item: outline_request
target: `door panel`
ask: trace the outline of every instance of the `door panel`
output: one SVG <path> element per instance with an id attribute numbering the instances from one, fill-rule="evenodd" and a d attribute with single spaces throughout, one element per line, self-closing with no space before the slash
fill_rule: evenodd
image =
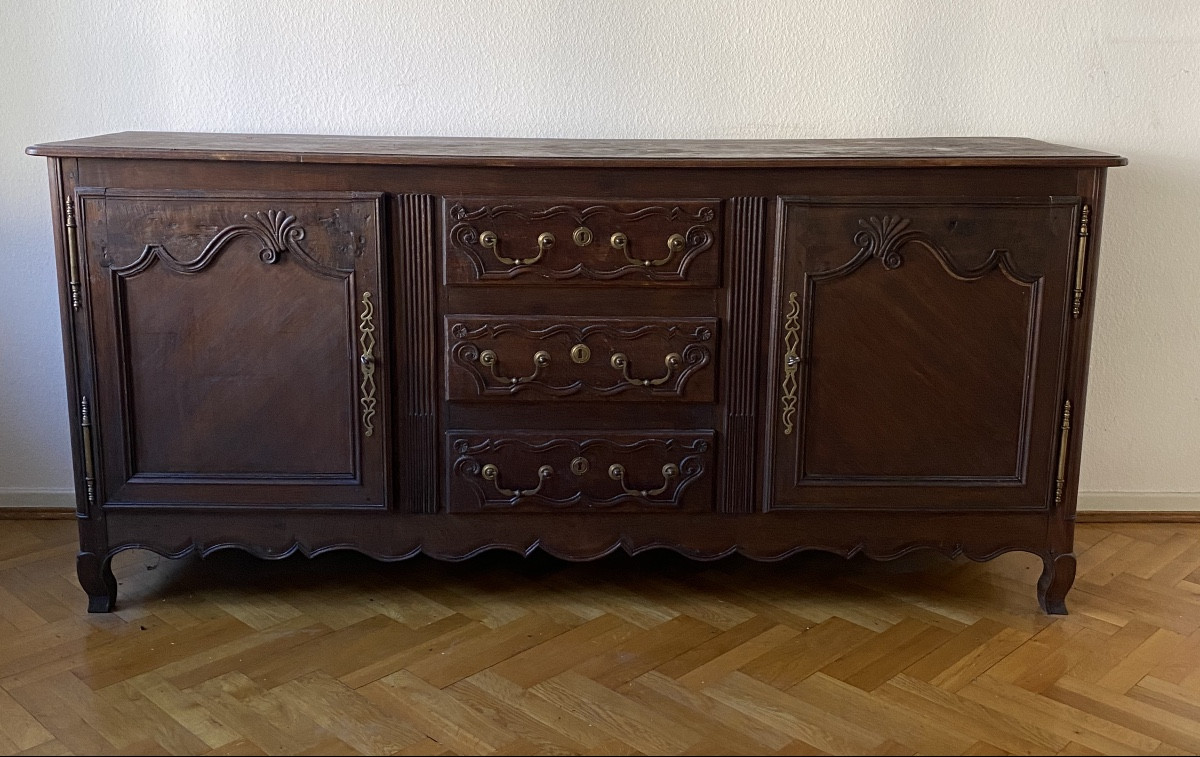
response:
<path id="1" fill-rule="evenodd" d="M 386 342 L 380 265 L 382 196 L 377 194 L 341 193 L 296 194 L 149 192 L 110 190 L 80 190 L 86 261 L 95 319 L 100 429 L 105 504 L 300 505 L 384 507 L 385 501 L 386 379 L 381 349 Z"/>
<path id="2" fill-rule="evenodd" d="M 773 507 L 940 508 L 969 507 L 1033 509 L 1047 507 L 1053 494 L 1053 468 L 1062 399 L 1060 393 L 1077 198 L 1007 198 L 991 200 L 787 198 L 781 202 L 783 284 L 777 304 L 777 398 L 771 434 Z"/>

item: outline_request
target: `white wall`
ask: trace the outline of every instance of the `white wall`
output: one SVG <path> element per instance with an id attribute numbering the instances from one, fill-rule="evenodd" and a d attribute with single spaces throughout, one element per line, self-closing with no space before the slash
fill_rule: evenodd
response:
<path id="1" fill-rule="evenodd" d="M 1088 492 L 1185 493 L 1176 503 L 1200 508 L 1200 254 L 1193 229 L 1200 202 L 1200 3 L 1190 0 L 956 0 L 698 0 L 656 3 L 651 0 L 423 2 L 372 0 L 205 0 L 0 0 L 0 504 L 49 502 L 70 486 L 67 418 L 44 161 L 22 155 L 28 144 L 127 129 L 272 132 L 585 137 L 819 137 L 977 135 L 1025 136 L 1121 153 L 1132 163 L 1110 174 L 1081 489 Z"/>

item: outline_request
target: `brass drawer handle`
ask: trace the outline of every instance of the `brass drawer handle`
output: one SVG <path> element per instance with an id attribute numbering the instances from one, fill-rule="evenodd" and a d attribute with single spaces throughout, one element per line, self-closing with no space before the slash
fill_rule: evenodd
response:
<path id="1" fill-rule="evenodd" d="M 546 232 L 539 235 L 537 239 L 538 253 L 535 257 L 525 259 L 504 257 L 500 252 L 500 241 L 498 236 L 494 231 L 486 230 L 480 233 L 479 242 L 481 246 L 492 251 L 498 260 L 505 265 L 531 265 L 540 261 L 547 250 L 554 246 L 556 239 L 552 233 Z"/>
<path id="2" fill-rule="evenodd" d="M 609 364 L 615 369 L 620 371 L 627 382 L 636 386 L 659 386 L 670 380 L 673 372 L 682 365 L 682 356 L 678 353 L 671 353 L 665 356 L 664 361 L 666 368 L 666 373 L 661 377 L 653 379 L 640 379 L 629 376 L 629 361 L 625 353 L 614 353 Z"/>
<path id="3" fill-rule="evenodd" d="M 486 480 L 491 481 L 501 495 L 512 498 L 517 498 L 538 495 L 545 482 L 554 472 L 552 467 L 548 465 L 539 466 L 537 473 L 539 481 L 536 487 L 531 489 L 508 489 L 501 487 L 498 480 L 500 473 L 498 466 L 494 464 L 488 463 L 483 466 L 480 475 Z"/>
<path id="4" fill-rule="evenodd" d="M 481 364 L 489 368 L 494 378 L 503 383 L 514 385 L 533 381 L 543 369 L 551 364 L 550 354 L 544 350 L 536 352 L 533 357 L 534 369 L 532 374 L 522 377 L 507 377 L 499 375 L 496 371 L 497 355 L 493 350 L 485 350 L 480 353 L 478 360 Z"/>
<path id="5" fill-rule="evenodd" d="M 612 248 L 621 251 L 629 262 L 646 267 L 664 265 L 669 262 L 672 256 L 683 251 L 686 246 L 686 240 L 683 235 L 676 233 L 669 236 L 666 243 L 668 250 L 667 256 L 656 260 L 642 259 L 636 258 L 630 254 L 630 242 L 626 234 L 617 231 L 610 238 L 610 244 Z"/>
<path id="6" fill-rule="evenodd" d="M 679 467 L 671 462 L 663 465 L 661 471 L 665 481 L 661 487 L 651 490 L 630 489 L 625 480 L 626 472 L 624 465 L 618 463 L 610 465 L 608 472 L 609 477 L 613 480 L 619 482 L 624 492 L 630 495 L 642 497 L 658 496 L 664 493 L 670 485 L 671 481 L 679 475 Z"/>

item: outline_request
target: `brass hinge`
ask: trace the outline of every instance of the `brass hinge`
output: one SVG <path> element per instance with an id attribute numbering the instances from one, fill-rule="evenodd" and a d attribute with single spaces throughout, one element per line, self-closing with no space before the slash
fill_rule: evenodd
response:
<path id="1" fill-rule="evenodd" d="M 65 234 L 68 253 L 69 281 L 72 305 L 73 309 L 78 310 L 80 306 L 79 260 L 77 240 L 77 230 L 74 211 L 73 199 L 68 196 L 65 200 Z"/>
<path id="2" fill-rule="evenodd" d="M 81 427 L 83 451 L 83 461 L 88 502 L 95 505 L 95 482 L 91 414 L 87 396 L 81 398 Z"/>
<path id="3" fill-rule="evenodd" d="M 1090 207 L 1085 204 L 1082 209 L 1078 241 L 1073 308 L 1073 317 L 1077 318 L 1081 316 L 1084 286 L 1086 257 L 1089 233 L 1089 219 Z"/>
<path id="4" fill-rule="evenodd" d="M 1068 451 L 1070 436 L 1071 403 L 1068 399 L 1064 405 L 1061 426 L 1061 431 L 1055 503 L 1060 504 L 1063 496 L 1066 479 L 1066 471 Z"/>

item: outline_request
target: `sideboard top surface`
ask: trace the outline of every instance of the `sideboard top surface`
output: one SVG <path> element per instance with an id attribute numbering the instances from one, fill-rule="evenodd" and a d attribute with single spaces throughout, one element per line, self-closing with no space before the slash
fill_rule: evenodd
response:
<path id="1" fill-rule="evenodd" d="M 1125 165 L 1126 159 L 1117 155 L 1023 138 L 1005 137 L 952 137 L 930 138 L 774 140 L 594 140 L 499 138 L 336 136 L 288 134 L 236 134 L 130 131 L 35 145 L 26 150 L 31 155 L 51 157 L 202 160 L 415 165 L 653 167 L 804 168 L 809 167 L 981 167 L 990 166 L 1059 167 L 1105 167 Z"/>

